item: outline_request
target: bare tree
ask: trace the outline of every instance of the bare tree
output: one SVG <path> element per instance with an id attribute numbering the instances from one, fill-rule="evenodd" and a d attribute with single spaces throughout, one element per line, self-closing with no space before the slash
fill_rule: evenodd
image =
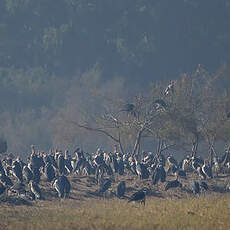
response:
<path id="1" fill-rule="evenodd" d="M 154 143 L 158 142 L 156 152 L 158 154 L 171 148 L 187 150 L 189 148 L 193 156 L 197 154 L 199 143 L 206 141 L 209 148 L 210 155 L 215 153 L 215 142 L 218 141 L 230 142 L 229 126 L 230 100 L 227 90 L 223 90 L 222 74 L 209 74 L 203 67 L 199 66 L 192 74 L 185 74 L 176 81 L 170 82 L 170 87 L 163 83 L 152 85 L 151 90 L 128 99 L 124 97 L 112 93 L 105 87 L 87 88 L 87 94 L 80 89 L 77 93 L 87 95 L 82 99 L 84 103 L 79 103 L 74 110 L 72 106 L 58 114 L 66 126 L 70 125 L 75 131 L 74 135 L 84 130 L 91 134 L 95 133 L 95 137 L 100 134 L 106 137 L 110 140 L 112 145 L 116 145 L 122 153 L 129 151 L 134 155 L 138 155 L 141 150 L 141 142 L 146 138 L 151 138 Z M 167 94 L 164 92 L 167 88 Z"/>

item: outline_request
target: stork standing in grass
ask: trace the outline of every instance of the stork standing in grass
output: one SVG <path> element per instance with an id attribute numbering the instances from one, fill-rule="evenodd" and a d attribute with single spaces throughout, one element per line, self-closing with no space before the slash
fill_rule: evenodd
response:
<path id="1" fill-rule="evenodd" d="M 145 206 L 146 198 L 146 193 L 147 189 L 145 188 L 141 190 L 137 192 L 136 192 L 132 195 L 128 201 L 128 203 L 133 202 L 139 202 Z"/>

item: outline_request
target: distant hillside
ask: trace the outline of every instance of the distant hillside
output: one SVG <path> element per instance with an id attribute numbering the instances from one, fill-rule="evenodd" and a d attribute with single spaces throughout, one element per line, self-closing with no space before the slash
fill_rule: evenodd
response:
<path id="1" fill-rule="evenodd" d="M 137 92 L 142 92 L 149 88 L 151 82 L 162 81 L 167 82 L 171 79 L 175 79 L 185 72 L 191 73 L 200 64 L 210 71 L 214 73 L 224 66 L 226 74 L 230 59 L 230 32 L 228 28 L 230 23 L 230 0 L 160 0 L 147 1 L 143 0 L 99 0 L 56 0 L 55 4 L 50 0 L 1 0 L 0 5 L 0 125 L 1 133 L 8 139 L 9 151 L 26 152 L 31 143 L 36 143 L 43 148 L 49 148 L 54 142 L 53 137 L 56 131 L 52 122 L 56 115 L 57 111 L 67 103 L 73 91 L 79 90 L 82 79 L 96 85 L 100 88 L 115 88 L 118 96 L 122 92 L 128 101 Z M 230 88 L 230 76 L 229 79 L 225 86 Z"/>

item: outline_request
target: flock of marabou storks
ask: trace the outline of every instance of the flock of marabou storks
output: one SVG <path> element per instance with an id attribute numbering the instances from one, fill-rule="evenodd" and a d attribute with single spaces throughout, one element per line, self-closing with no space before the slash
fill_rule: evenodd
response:
<path id="1" fill-rule="evenodd" d="M 138 159 L 130 154 L 122 154 L 118 152 L 110 153 L 105 152 L 99 148 L 95 153 L 90 154 L 78 149 L 74 152 L 73 156 L 67 151 L 52 151 L 48 153 L 40 152 L 36 152 L 34 146 L 26 162 L 22 161 L 19 157 L 15 158 L 6 155 L 0 162 L 0 195 L 4 194 L 7 196 L 17 196 L 30 200 L 45 199 L 40 186 L 41 177 L 54 190 L 59 198 L 68 198 L 71 191 L 71 186 L 70 177 L 73 175 L 81 175 L 93 177 L 94 180 L 98 187 L 97 194 L 103 196 L 110 189 L 112 184 L 116 186 L 116 196 L 124 199 L 126 191 L 126 181 L 115 182 L 115 178 L 122 178 L 123 175 L 136 175 L 132 177 L 137 180 L 150 180 L 153 186 L 161 182 L 164 186 L 165 191 L 175 188 L 183 188 L 182 180 L 188 180 L 188 175 L 195 174 L 198 179 L 190 181 L 190 193 L 198 194 L 209 189 L 206 180 L 218 175 L 218 173 L 223 173 L 223 168 L 230 171 L 230 157 L 228 152 L 220 159 L 214 157 L 212 164 L 200 157 L 189 155 L 179 162 L 170 154 L 167 158 L 162 154 L 155 154 L 151 152 L 143 152 Z M 137 201 L 145 204 L 146 191 L 149 189 L 144 187 L 128 198 L 128 202 Z M 169 175 L 174 176 L 174 180 L 169 180 Z M 225 165 L 223 167 L 223 160 Z"/>
<path id="2" fill-rule="evenodd" d="M 126 186 L 126 180 L 120 181 L 122 175 L 133 175 L 134 180 L 151 181 L 153 187 L 159 183 L 163 184 L 165 191 L 175 188 L 185 188 L 183 181 L 189 182 L 189 190 L 186 188 L 190 193 L 198 194 L 209 189 L 206 179 L 211 179 L 218 176 L 219 173 L 225 173 L 230 175 L 230 154 L 228 150 L 221 158 L 214 157 L 209 161 L 206 160 L 193 154 L 187 156 L 179 162 L 171 155 L 166 157 L 162 154 L 155 154 L 151 152 L 144 152 L 138 156 L 134 156 L 128 153 L 122 154 L 116 151 L 112 153 L 105 152 L 100 149 L 91 154 L 84 152 L 78 148 L 71 156 L 67 150 L 64 152 L 55 150 L 48 153 L 36 151 L 33 145 L 26 163 L 18 157 L 16 158 L 6 154 L 0 161 L 0 195 L 23 197 L 25 199 L 33 200 L 40 199 L 46 199 L 42 191 L 40 181 L 43 180 L 54 190 L 59 198 L 69 198 L 71 190 L 71 183 L 70 178 L 74 175 L 81 175 L 93 177 L 94 182 L 99 188 L 94 194 L 105 196 L 107 191 L 111 189 L 112 185 L 116 187 L 115 195 L 119 198 L 126 198 L 127 189 Z M 146 193 L 150 189 L 143 187 L 128 198 L 128 202 L 137 201 L 145 204 Z M 128 115 L 136 117 L 135 104 L 126 104 L 121 111 L 127 112 Z M 163 111 L 168 107 L 163 99 L 158 99 L 154 101 L 156 111 Z M 164 92 L 165 96 L 173 94 L 175 81 L 171 82 Z M 230 191 L 230 183 L 227 183 L 226 190 Z M 174 180 L 170 180 L 168 176 L 175 176 Z M 200 178 L 196 180 L 190 178 Z M 227 116 L 230 118 L 230 112 Z"/>

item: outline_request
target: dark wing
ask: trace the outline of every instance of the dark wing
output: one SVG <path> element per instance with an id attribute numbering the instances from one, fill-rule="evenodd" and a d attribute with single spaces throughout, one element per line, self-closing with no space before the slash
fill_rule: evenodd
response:
<path id="1" fill-rule="evenodd" d="M 160 99 L 158 99 L 154 101 L 154 104 L 157 104 L 163 107 L 167 107 L 167 105 L 164 100 Z"/>
<path id="2" fill-rule="evenodd" d="M 135 193 L 130 197 L 130 198 L 128 202 L 137 201 L 144 199 L 145 195 L 143 191 L 139 191 Z"/>
<path id="3" fill-rule="evenodd" d="M 192 189 L 194 194 L 196 194 L 200 193 L 200 186 L 198 182 L 197 181 L 193 181 L 192 184 Z"/>
<path id="4" fill-rule="evenodd" d="M 161 173 L 159 169 L 160 168 L 157 168 L 154 173 L 152 177 L 152 184 L 155 185 L 158 183 L 161 178 Z"/>
<path id="5" fill-rule="evenodd" d="M 117 189 L 117 196 L 120 197 L 124 196 L 126 190 L 126 186 L 125 181 L 123 181 L 119 183 Z"/>
<path id="6" fill-rule="evenodd" d="M 160 175 L 161 173 L 160 178 L 162 183 L 166 181 L 166 173 L 164 168 L 162 166 L 160 169 Z"/>
<path id="7" fill-rule="evenodd" d="M 200 187 L 207 191 L 208 190 L 208 186 L 207 183 L 203 182 L 205 181 L 200 181 L 199 183 Z"/>
<path id="8" fill-rule="evenodd" d="M 108 180 L 105 180 L 104 184 L 103 182 L 100 188 L 100 191 L 98 192 L 102 192 L 102 193 L 109 189 L 111 185 L 111 180 L 107 179 Z"/>
<path id="9" fill-rule="evenodd" d="M 187 177 L 186 176 L 186 172 L 183 170 L 178 170 L 177 176 L 178 175 L 180 177 L 182 177 L 186 179 Z"/>
<path id="10" fill-rule="evenodd" d="M 55 177 L 55 171 L 52 165 L 51 164 L 47 164 L 45 167 L 45 175 L 47 179 L 48 182 L 51 182 Z"/>
<path id="11" fill-rule="evenodd" d="M 0 185 L 0 195 L 5 192 L 6 188 L 1 182 Z"/>
<path id="12" fill-rule="evenodd" d="M 204 168 L 203 166 L 204 172 L 209 178 L 213 178 L 212 169 L 212 168 L 206 165 L 205 166 Z"/>
<path id="13" fill-rule="evenodd" d="M 172 181 L 171 181 L 167 182 L 167 183 L 165 187 L 165 191 L 166 191 L 171 188 L 172 188 Z"/>
<path id="14" fill-rule="evenodd" d="M 134 111 L 135 107 L 135 105 L 133 104 L 127 103 L 129 104 L 125 104 L 123 108 L 123 110 L 129 112 Z"/>
<path id="15" fill-rule="evenodd" d="M 9 187 L 13 186 L 13 182 L 12 181 L 9 177 L 4 174 L 0 177 L 0 180 L 4 185 Z"/>
<path id="16" fill-rule="evenodd" d="M 174 181 L 170 181 L 166 184 L 165 188 L 165 192 L 166 191 L 171 188 L 182 187 L 182 184 L 177 180 L 172 180 Z"/>

